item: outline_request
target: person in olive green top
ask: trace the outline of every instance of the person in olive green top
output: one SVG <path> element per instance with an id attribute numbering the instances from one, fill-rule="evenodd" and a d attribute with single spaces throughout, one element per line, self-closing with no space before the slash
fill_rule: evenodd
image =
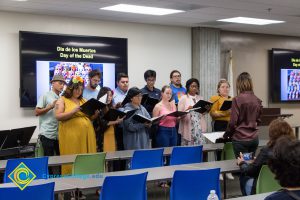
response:
<path id="1" fill-rule="evenodd" d="M 215 95 L 210 98 L 210 100 L 213 104 L 211 108 L 210 113 L 211 116 L 213 121 L 214 121 L 213 126 L 213 131 L 226 131 L 227 126 L 230 119 L 230 114 L 231 110 L 230 109 L 226 111 L 221 111 L 220 109 L 222 105 L 225 100 L 231 100 L 231 96 L 230 98 L 229 93 L 230 86 L 229 82 L 224 79 L 221 79 L 218 84 L 217 89 L 217 91 L 218 95 Z"/>

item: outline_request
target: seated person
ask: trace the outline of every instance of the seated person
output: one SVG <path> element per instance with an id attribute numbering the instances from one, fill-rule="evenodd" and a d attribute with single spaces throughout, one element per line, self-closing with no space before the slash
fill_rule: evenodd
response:
<path id="1" fill-rule="evenodd" d="M 257 156 L 258 157 L 253 160 L 253 162 L 248 162 L 244 161 L 242 152 L 241 154 L 240 152 L 240 158 L 239 156 L 237 162 L 240 167 L 241 174 L 240 177 L 240 185 L 241 191 L 244 196 L 257 193 L 255 191 L 257 178 L 259 174 L 260 170 L 262 166 L 267 164 L 272 155 L 272 151 L 273 147 L 275 144 L 277 139 L 284 135 L 294 139 L 295 137 L 293 130 L 289 124 L 285 121 L 282 119 L 276 119 L 271 122 L 269 126 L 269 140 L 266 146 L 262 148 Z"/>
<path id="2" fill-rule="evenodd" d="M 271 170 L 275 174 L 275 178 L 279 181 L 279 183 L 284 189 L 274 193 L 265 198 L 265 200 L 295 200 L 300 199 L 300 140 L 292 140 L 288 137 L 284 136 L 279 138 L 276 143 L 273 149 L 273 156 L 270 160 L 268 164 Z"/>

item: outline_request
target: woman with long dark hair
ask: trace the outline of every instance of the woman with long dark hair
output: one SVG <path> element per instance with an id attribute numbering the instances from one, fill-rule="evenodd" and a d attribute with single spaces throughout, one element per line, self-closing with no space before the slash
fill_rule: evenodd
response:
<path id="1" fill-rule="evenodd" d="M 113 91 L 108 87 L 102 87 L 99 92 L 97 98 L 98 100 L 106 95 L 107 95 L 106 102 L 103 102 L 107 104 L 108 105 L 101 110 L 99 115 L 94 122 L 94 125 L 96 133 L 98 151 L 103 152 L 101 151 L 107 152 L 112 151 L 116 151 L 115 129 L 114 125 L 119 124 L 123 121 L 123 118 L 118 118 L 117 120 L 113 121 L 109 121 L 105 119 L 104 120 L 104 116 L 109 110 L 109 109 L 113 108 L 112 103 L 113 95 Z"/>

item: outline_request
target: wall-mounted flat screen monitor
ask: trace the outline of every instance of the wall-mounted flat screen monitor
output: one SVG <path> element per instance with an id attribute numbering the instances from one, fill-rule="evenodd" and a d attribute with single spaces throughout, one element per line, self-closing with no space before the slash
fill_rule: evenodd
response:
<path id="1" fill-rule="evenodd" d="M 272 49 L 270 53 L 270 57 L 269 80 L 269 92 L 272 102 L 279 103 L 300 102 L 300 51 L 283 49 Z"/>
<path id="2" fill-rule="evenodd" d="M 20 103 L 21 107 L 35 107 L 39 97 L 51 89 L 50 81 L 55 74 L 62 74 L 68 84 L 73 75 L 81 76 L 84 80 L 86 86 L 89 83 L 88 74 L 91 70 L 98 69 L 102 74 L 101 81 L 99 87 L 107 86 L 113 89 L 116 85 L 117 73 L 128 73 L 127 42 L 127 38 L 117 38 L 90 36 L 65 35 L 59 34 L 39 33 L 33 32 L 19 31 L 20 51 Z"/>

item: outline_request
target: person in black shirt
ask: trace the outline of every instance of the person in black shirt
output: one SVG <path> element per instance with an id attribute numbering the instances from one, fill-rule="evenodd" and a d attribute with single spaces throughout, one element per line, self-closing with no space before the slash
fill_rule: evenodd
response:
<path id="1" fill-rule="evenodd" d="M 161 91 L 154 86 L 156 81 L 156 72 L 153 70 L 146 70 L 144 74 L 144 80 L 146 81 L 146 85 L 141 90 L 142 94 L 148 94 L 148 97 L 159 100 L 157 101 L 158 103 L 161 98 Z M 155 144 L 155 135 L 157 131 L 157 126 L 153 125 L 150 129 L 149 134 L 151 141 L 151 146 L 153 147 L 157 146 Z M 156 105 L 150 104 L 146 102 L 143 106 L 144 106 L 152 118 L 152 113 L 155 106 Z"/>
<path id="2" fill-rule="evenodd" d="M 275 144 L 277 139 L 284 135 L 294 139 L 295 135 L 292 128 L 291 127 L 287 122 L 282 119 L 276 119 L 271 122 L 269 126 L 269 142 L 268 142 L 266 147 L 263 147 L 257 156 L 253 161 L 254 162 L 248 162 L 244 161 L 242 152 L 241 154 L 240 152 L 240 158 L 239 156 L 237 162 L 240 167 L 241 174 L 240 179 L 240 185 L 242 193 L 245 197 L 245 195 L 255 194 L 256 183 L 260 170 L 262 166 L 267 164 L 269 159 L 272 157 L 272 150 Z"/>

